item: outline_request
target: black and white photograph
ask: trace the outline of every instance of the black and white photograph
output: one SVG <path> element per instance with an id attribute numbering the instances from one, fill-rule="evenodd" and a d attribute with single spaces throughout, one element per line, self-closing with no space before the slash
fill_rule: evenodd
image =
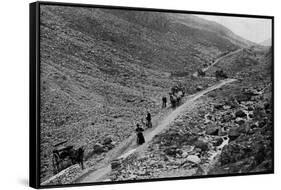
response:
<path id="1" fill-rule="evenodd" d="M 259 174 L 269 174 L 274 172 L 273 108 L 273 16 L 242 15 L 135 8 L 43 3 L 38 8 L 39 71 L 38 92 L 39 99 L 38 128 L 39 179 L 41 187 L 70 185 L 145 181 Z"/>

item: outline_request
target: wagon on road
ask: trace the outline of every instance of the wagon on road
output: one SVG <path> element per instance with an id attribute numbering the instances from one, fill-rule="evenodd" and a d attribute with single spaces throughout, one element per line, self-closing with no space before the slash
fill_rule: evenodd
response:
<path id="1" fill-rule="evenodd" d="M 81 164 L 83 170 L 83 155 L 84 151 L 81 147 L 77 150 L 74 149 L 74 146 L 70 145 L 66 146 L 64 144 L 68 141 L 64 141 L 54 145 L 54 147 L 52 160 L 53 168 L 53 173 L 56 174 L 63 170 L 64 169 L 72 165 L 77 163 Z"/>

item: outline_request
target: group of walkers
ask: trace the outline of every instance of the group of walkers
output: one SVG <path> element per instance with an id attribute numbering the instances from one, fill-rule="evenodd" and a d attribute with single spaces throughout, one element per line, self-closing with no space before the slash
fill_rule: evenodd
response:
<path id="1" fill-rule="evenodd" d="M 145 119 L 146 121 L 144 122 L 143 118 L 141 121 L 142 126 L 139 123 L 136 124 L 136 131 L 135 129 L 137 136 L 137 144 L 139 145 L 143 145 L 141 144 L 145 143 L 145 139 L 143 134 L 144 130 L 144 127 L 141 127 L 144 126 L 146 126 L 146 128 L 152 128 L 152 121 L 151 114 L 148 110 Z M 185 95 L 183 88 L 178 86 L 175 86 L 171 88 L 171 92 L 169 93 L 171 105 L 172 108 L 176 108 L 175 107 L 180 105 L 181 98 Z M 162 99 L 162 109 L 166 108 L 167 106 L 167 100 L 166 96 L 163 96 Z"/>

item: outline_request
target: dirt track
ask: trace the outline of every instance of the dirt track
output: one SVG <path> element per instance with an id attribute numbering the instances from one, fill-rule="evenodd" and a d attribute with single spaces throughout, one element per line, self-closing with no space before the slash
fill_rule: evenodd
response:
<path id="1" fill-rule="evenodd" d="M 218 62 L 227 57 L 235 54 L 243 50 L 243 48 L 239 49 L 238 49 L 234 51 L 230 52 L 227 54 L 218 58 L 210 65 L 202 69 L 203 72 L 205 72 L 212 67 L 218 63 Z M 196 72 L 192 75 L 195 77 L 199 76 L 198 75 L 198 72 Z"/>
<path id="2" fill-rule="evenodd" d="M 128 156 L 137 151 L 141 151 L 146 148 L 147 144 L 152 140 L 154 136 L 158 134 L 168 127 L 169 127 L 169 125 L 187 109 L 194 103 L 194 101 L 209 92 L 222 87 L 223 86 L 227 84 L 235 81 L 235 79 L 226 79 L 204 90 L 192 95 L 188 96 L 184 104 L 183 104 L 176 109 L 174 110 L 170 113 L 161 121 L 158 124 L 154 129 L 145 133 L 144 134 L 146 141 L 147 142 L 140 146 L 137 146 L 136 148 L 135 141 L 132 141 L 132 142 L 128 144 L 124 144 L 124 146 L 118 147 L 118 148 L 123 150 L 121 154 L 115 158 L 124 158 Z M 103 181 L 105 176 L 111 172 L 111 166 L 109 162 L 98 169 L 94 171 L 90 171 L 86 174 L 85 174 L 74 182 L 81 183 L 94 182 Z"/>

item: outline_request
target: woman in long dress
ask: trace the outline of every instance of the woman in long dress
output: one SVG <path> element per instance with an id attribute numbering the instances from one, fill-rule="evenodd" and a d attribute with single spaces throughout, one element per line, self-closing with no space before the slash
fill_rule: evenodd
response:
<path id="1" fill-rule="evenodd" d="M 143 134 L 143 130 L 144 132 L 143 127 L 142 129 L 138 123 L 137 126 L 136 130 L 137 136 L 137 144 L 140 145 L 141 145 L 146 142 L 145 141 Z"/>

